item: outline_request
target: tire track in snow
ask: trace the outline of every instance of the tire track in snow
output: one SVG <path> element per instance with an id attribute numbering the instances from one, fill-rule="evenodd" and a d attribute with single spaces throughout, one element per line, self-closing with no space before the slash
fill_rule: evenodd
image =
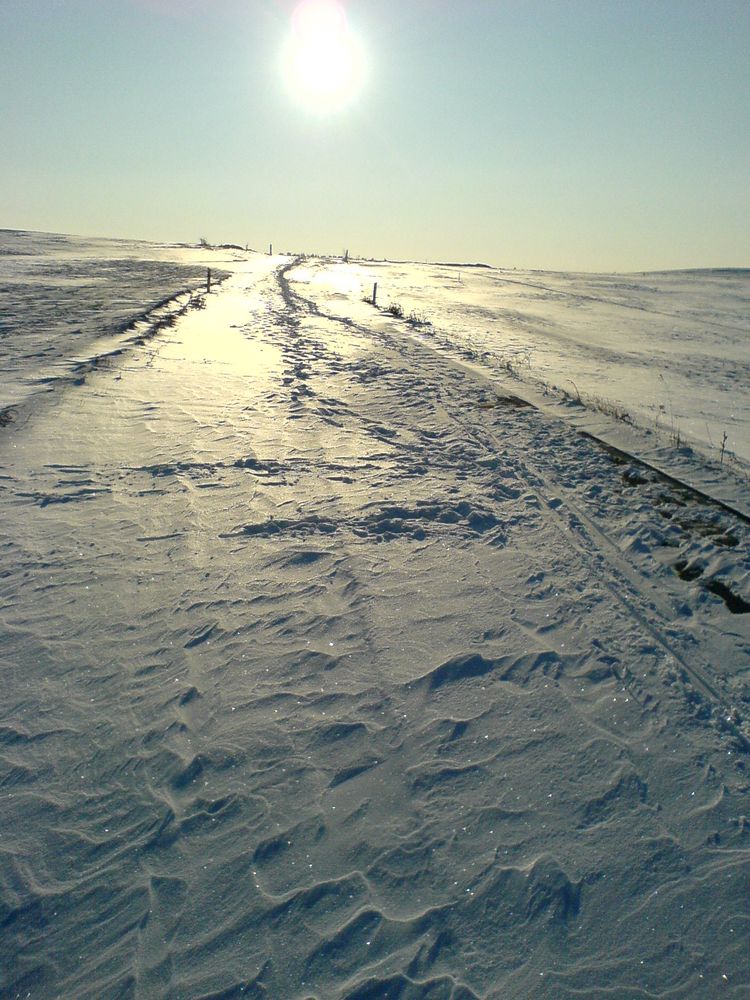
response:
<path id="1" fill-rule="evenodd" d="M 730 734 L 745 752 L 750 752 L 750 740 L 737 723 L 731 696 L 724 683 L 713 677 L 711 663 L 703 657 L 697 662 L 691 661 L 664 631 L 680 615 L 675 591 L 654 581 L 631 560 L 624 558 L 617 542 L 586 513 L 560 481 L 553 482 L 529 456 L 530 449 L 526 448 L 514 469 L 538 501 L 541 515 L 577 557 L 596 569 L 596 574 L 611 597 L 625 612 L 688 677 L 692 685 L 711 706 L 711 713 L 719 728 Z M 495 433 L 480 422 L 467 420 L 466 396 L 450 398 L 450 380 L 444 378 L 446 369 L 458 371 L 497 391 L 495 384 L 474 367 L 447 356 L 406 331 L 403 341 L 388 332 L 371 330 L 351 320 L 323 312 L 313 301 L 290 289 L 289 296 L 303 302 L 308 311 L 326 320 L 342 324 L 349 330 L 381 343 L 404 358 L 411 369 L 421 367 L 427 379 L 440 383 L 445 411 L 450 420 L 462 430 L 465 438 L 472 439 L 489 454 L 502 455 L 505 449 Z M 685 490 L 697 498 L 744 520 L 742 513 L 655 469 L 654 473 L 665 482 Z M 649 466 L 634 456 L 623 453 L 636 466 Z M 534 408 L 534 412 L 551 424 L 551 419 Z M 518 417 L 512 420 L 518 427 Z"/>
<path id="2" fill-rule="evenodd" d="M 554 526 L 561 538 L 584 561 L 597 563 L 602 581 L 613 598 L 653 639 L 666 654 L 674 659 L 690 678 L 694 686 L 713 703 L 715 719 L 721 720 L 721 728 L 730 733 L 745 752 L 750 752 L 750 741 L 734 720 L 734 709 L 726 692 L 721 692 L 709 678 L 712 666 L 704 658 L 699 665 L 688 661 L 653 619 L 655 613 L 664 623 L 678 617 L 678 610 L 671 601 L 666 599 L 657 585 L 632 562 L 624 559 L 615 541 L 571 498 L 570 493 L 559 481 L 554 483 L 529 458 L 528 449 L 521 460 L 522 475 L 527 485 L 537 496 L 546 522 Z M 466 433 L 499 455 L 504 448 L 496 435 L 484 427 L 480 428 L 456 416 L 454 410 L 453 417 L 465 427 Z M 552 503 L 562 493 L 565 500 Z"/>

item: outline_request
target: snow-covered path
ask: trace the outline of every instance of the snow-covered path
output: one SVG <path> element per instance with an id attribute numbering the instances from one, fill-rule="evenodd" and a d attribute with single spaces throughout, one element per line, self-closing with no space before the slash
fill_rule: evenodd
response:
<path id="1" fill-rule="evenodd" d="M 459 362 L 402 323 L 332 311 L 295 262 L 259 258 L 161 336 L 56 398 L 0 440 L 0 510 L 4 558 L 1 646 L 6 710 L 0 733 L 1 900 L 7 958 L 0 983 L 2 996 L 356 998 L 744 997 L 750 984 L 746 902 L 750 867 L 747 766 L 750 743 L 750 534 L 746 523 L 608 451 L 515 395 L 513 384 Z"/>

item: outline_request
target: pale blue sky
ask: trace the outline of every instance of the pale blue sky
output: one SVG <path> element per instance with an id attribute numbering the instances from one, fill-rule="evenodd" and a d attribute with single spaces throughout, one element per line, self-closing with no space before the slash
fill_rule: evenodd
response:
<path id="1" fill-rule="evenodd" d="M 425 259 L 486 261 L 497 265 L 606 271 L 703 266 L 750 266 L 750 4 L 745 0 L 518 0 L 452 3 L 442 0 L 347 0 L 349 18 L 368 51 L 367 85 L 349 109 L 327 117 L 313 115 L 291 102 L 278 65 L 294 2 L 275 0 L 0 0 L 0 172 L 0 227 L 189 241 L 200 238 L 287 249 Z"/>

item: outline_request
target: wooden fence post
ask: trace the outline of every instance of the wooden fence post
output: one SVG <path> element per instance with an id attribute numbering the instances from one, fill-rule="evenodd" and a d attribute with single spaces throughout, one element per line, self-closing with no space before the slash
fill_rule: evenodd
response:
<path id="1" fill-rule="evenodd" d="M 379 283 L 375 282 L 373 288 L 372 299 L 372 303 L 374 307 L 376 305 L 377 295 L 378 284 Z"/>
<path id="2" fill-rule="evenodd" d="M 211 292 L 211 270 L 209 267 L 207 270 L 207 292 Z"/>

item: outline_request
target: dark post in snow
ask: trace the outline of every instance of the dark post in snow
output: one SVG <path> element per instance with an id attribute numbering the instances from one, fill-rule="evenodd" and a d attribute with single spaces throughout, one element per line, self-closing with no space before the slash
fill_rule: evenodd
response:
<path id="1" fill-rule="evenodd" d="M 372 303 L 374 307 L 376 304 L 378 284 L 379 283 L 375 282 L 373 288 L 372 299 Z"/>
<path id="2" fill-rule="evenodd" d="M 207 270 L 207 292 L 211 292 L 211 270 L 209 267 Z"/>
<path id="3" fill-rule="evenodd" d="M 269 244 L 269 255 L 272 255 L 273 251 L 272 244 L 273 243 Z"/>

